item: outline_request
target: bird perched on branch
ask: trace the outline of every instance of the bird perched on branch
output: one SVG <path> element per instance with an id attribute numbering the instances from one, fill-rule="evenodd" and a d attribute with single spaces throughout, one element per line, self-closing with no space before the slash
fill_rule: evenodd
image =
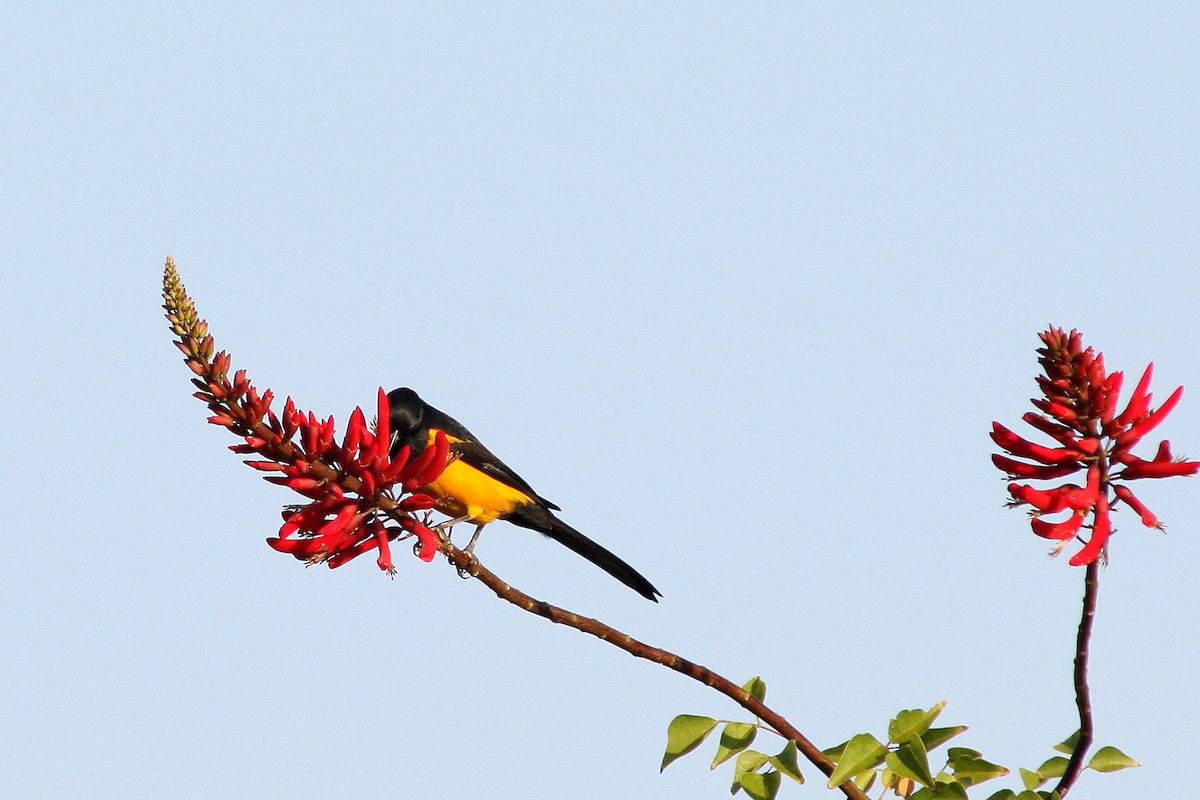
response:
<path id="1" fill-rule="evenodd" d="M 560 520 L 554 513 L 559 507 L 536 493 L 529 484 L 480 443 L 470 431 L 457 421 L 423 401 L 411 388 L 398 388 L 389 393 L 393 456 L 406 444 L 414 457 L 432 443 L 439 429 L 446 434 L 449 445 L 447 466 L 437 479 L 416 490 L 434 497 L 437 509 L 453 518 L 449 524 L 462 521 L 474 523 L 477 527 L 465 552 L 472 553 L 484 526 L 498 519 L 539 532 L 573 550 L 654 603 L 661 593 L 644 577 L 616 555 Z"/>

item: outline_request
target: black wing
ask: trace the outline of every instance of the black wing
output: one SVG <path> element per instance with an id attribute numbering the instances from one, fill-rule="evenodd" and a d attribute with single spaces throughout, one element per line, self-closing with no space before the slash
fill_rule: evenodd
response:
<path id="1" fill-rule="evenodd" d="M 425 402 L 411 389 L 402 388 L 391 391 L 388 396 L 392 411 L 392 429 L 396 438 L 391 449 L 393 456 L 403 445 L 408 445 L 414 457 L 426 448 L 430 430 L 442 430 L 458 442 L 451 442 L 450 453 L 467 464 L 483 472 L 496 480 L 517 490 L 549 509 L 560 510 L 558 506 L 537 494 L 528 483 L 481 444 L 468 429 L 456 420 Z"/>
<path id="2" fill-rule="evenodd" d="M 501 482 L 520 491 L 547 508 L 555 510 L 561 510 L 557 505 L 538 495 L 528 483 L 480 443 L 472 439 L 454 442 L 450 445 L 449 452 L 465 463 Z M 449 434 L 458 438 L 450 429 L 444 429 Z"/>

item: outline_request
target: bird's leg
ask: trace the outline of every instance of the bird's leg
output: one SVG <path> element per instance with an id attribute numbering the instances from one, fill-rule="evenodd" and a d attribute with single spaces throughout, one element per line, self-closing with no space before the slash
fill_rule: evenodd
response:
<path id="1" fill-rule="evenodd" d="M 459 576 L 465 579 L 471 577 L 468 571 L 468 569 L 478 563 L 478 559 L 474 556 L 473 551 L 476 544 L 480 537 L 484 524 L 479 524 L 476 528 L 475 532 L 466 548 L 462 551 L 468 558 L 467 566 L 456 566 Z"/>
<path id="2" fill-rule="evenodd" d="M 476 529 L 469 543 L 463 552 L 471 557 L 472 561 L 476 560 L 473 554 L 473 551 L 477 543 L 484 528 L 484 524 L 478 524 Z"/>
<path id="3" fill-rule="evenodd" d="M 448 531 L 455 525 L 468 519 L 467 515 L 441 522 L 431 527 L 438 535 L 448 541 L 450 541 L 450 536 Z"/>

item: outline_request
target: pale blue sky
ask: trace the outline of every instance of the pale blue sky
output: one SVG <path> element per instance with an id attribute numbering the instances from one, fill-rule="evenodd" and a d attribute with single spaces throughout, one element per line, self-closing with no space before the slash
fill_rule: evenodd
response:
<path id="1" fill-rule="evenodd" d="M 1048 322 L 1082 329 L 1112 367 L 1136 373 L 1153 358 L 1159 399 L 1182 382 L 1190 391 L 1162 431 L 1182 454 L 1200 457 L 1200 316 L 1196 312 L 1200 242 L 1200 12 L 1194 4 L 429 4 L 14 4 L 0 9 L 0 254 L 6 267 L 0 333 L 8 456 L 0 465 L 10 543 L 0 578 L 0 795 L 36 798 L 726 797 L 729 770 L 710 775 L 699 753 L 657 775 L 667 722 L 678 712 L 739 716 L 733 705 L 688 680 L 510 608 L 444 565 L 403 558 L 391 582 L 367 558 L 339 570 L 309 569 L 265 546 L 290 495 L 239 464 L 196 400 L 159 312 L 160 265 L 170 252 L 218 340 L 261 386 L 342 420 L 378 388 L 408 385 L 467 424 L 580 528 L 637 566 L 665 595 L 655 607 L 554 543 L 498 523 L 478 550 L 488 567 L 537 596 L 599 618 L 740 680 L 761 673 L 773 704 L 823 746 L 884 725 L 892 711 L 949 700 L 943 720 L 973 726 L 958 742 L 1012 767 L 1035 767 L 1075 725 L 1069 670 L 1083 573 L 1046 557 L 988 461 L 990 420 L 1016 425 L 1034 391 L 1036 332 Z M 1116 776 L 1087 776 L 1076 792 L 1093 800 L 1174 795 L 1193 758 L 1200 483 L 1175 479 L 1145 486 L 1141 495 L 1171 526 L 1166 537 L 1121 518 L 1102 583 L 1092 670 L 1099 742 L 1119 745 L 1146 766 Z M 830 797 L 810 767 L 811 786 L 785 786 L 783 797 Z"/>

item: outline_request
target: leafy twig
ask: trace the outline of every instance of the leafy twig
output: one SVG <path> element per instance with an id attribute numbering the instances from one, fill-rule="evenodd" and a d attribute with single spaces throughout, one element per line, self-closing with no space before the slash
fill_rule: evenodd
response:
<path id="1" fill-rule="evenodd" d="M 763 721 L 785 738 L 795 743 L 797 750 L 827 776 L 831 776 L 836 765 L 819 748 L 782 716 L 737 684 L 710 669 L 664 649 L 647 644 L 596 619 L 583 616 L 533 597 L 511 586 L 486 568 L 477 560 L 444 539 L 439 549 L 459 570 L 479 580 L 500 598 L 530 613 L 594 636 L 633 655 L 675 670 L 720 692 Z M 846 797 L 855 800 L 867 800 L 867 795 L 850 780 L 838 787 Z"/>

